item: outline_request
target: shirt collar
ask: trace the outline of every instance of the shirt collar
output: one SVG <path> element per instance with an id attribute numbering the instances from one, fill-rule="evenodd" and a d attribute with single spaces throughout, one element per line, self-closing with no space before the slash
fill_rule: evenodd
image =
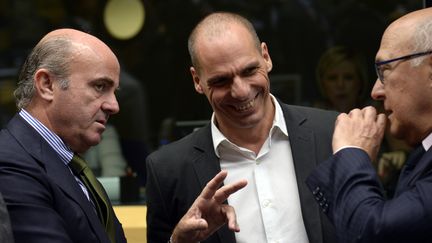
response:
<path id="1" fill-rule="evenodd" d="M 272 127 L 269 132 L 269 135 L 277 128 L 286 136 L 288 137 L 288 134 L 284 116 L 282 109 L 280 105 L 276 99 L 271 93 L 270 95 L 272 101 L 275 106 L 275 114 Z M 214 150 L 217 157 L 221 157 L 219 156 L 218 147 L 220 146 L 222 142 L 227 142 L 231 144 L 236 146 L 236 145 L 227 139 L 225 135 L 221 133 L 221 132 L 216 125 L 215 118 L 215 113 L 213 112 L 211 119 L 211 128 L 213 143 Z"/>
<path id="2" fill-rule="evenodd" d="M 422 142 L 423 148 L 424 146 L 425 151 L 429 151 L 428 150 L 432 145 L 432 133 L 430 133 Z"/>
<path id="3" fill-rule="evenodd" d="M 70 162 L 73 156 L 73 152 L 64 142 L 59 136 L 49 129 L 42 123 L 34 117 L 24 109 L 20 110 L 19 115 L 31 126 L 40 134 L 55 151 L 66 165 Z"/>

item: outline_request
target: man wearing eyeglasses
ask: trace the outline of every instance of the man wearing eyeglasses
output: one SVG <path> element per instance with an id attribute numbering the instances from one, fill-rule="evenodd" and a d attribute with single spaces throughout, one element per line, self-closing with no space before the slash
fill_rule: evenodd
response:
<path id="1" fill-rule="evenodd" d="M 393 22 L 384 33 L 375 63 L 378 78 L 372 90 L 372 98 L 383 101 L 391 132 L 395 137 L 402 138 L 411 145 L 417 147 L 407 161 L 401 173 L 394 198 L 386 201 L 377 175 L 371 163 L 376 157 L 385 130 L 386 118 L 384 114 L 378 114 L 373 107 L 352 110 L 349 114 L 340 114 L 337 119 L 332 143 L 334 155 L 315 169 L 306 181 L 320 205 L 327 204 L 327 215 L 334 225 L 340 242 L 417 242 L 432 242 L 432 148 L 432 79 L 432 8 L 410 13 Z"/>

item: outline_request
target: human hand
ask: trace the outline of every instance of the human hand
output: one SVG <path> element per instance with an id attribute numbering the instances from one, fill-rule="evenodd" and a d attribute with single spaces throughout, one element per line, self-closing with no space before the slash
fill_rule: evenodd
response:
<path id="1" fill-rule="evenodd" d="M 341 148 L 347 146 L 352 146 L 361 148 L 368 154 L 372 161 L 375 161 L 385 130 L 386 118 L 384 114 L 377 114 L 375 108 L 369 106 L 362 109 L 353 109 L 349 114 L 343 113 L 338 116 L 336 121 L 332 144 L 333 147 L 333 151 L 337 151 Z"/>
<path id="2" fill-rule="evenodd" d="M 229 229 L 236 232 L 241 231 L 237 223 L 235 212 L 233 207 L 224 203 L 230 195 L 245 187 L 247 184 L 247 180 L 242 180 L 219 188 L 223 182 L 227 175 L 227 171 L 221 171 L 210 181 L 207 184 L 201 193 L 192 205 L 188 211 L 182 218 L 174 229 L 171 239 L 171 243 L 188 243 L 201 241 L 207 238 L 223 225 L 228 222 Z"/>

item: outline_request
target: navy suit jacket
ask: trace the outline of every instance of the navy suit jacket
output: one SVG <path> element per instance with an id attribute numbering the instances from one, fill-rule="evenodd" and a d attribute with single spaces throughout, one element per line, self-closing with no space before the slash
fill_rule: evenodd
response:
<path id="1" fill-rule="evenodd" d="M 432 242 L 432 150 L 427 151 L 417 163 L 413 171 L 406 175 L 401 175 L 401 179 L 409 182 L 402 187 L 398 185 L 396 189 L 398 195 L 389 201 L 384 199 L 383 190 L 369 157 L 363 150 L 355 148 L 345 148 L 320 165 L 308 178 L 307 183 L 321 206 L 335 226 L 339 241 L 346 243 L 353 242 L 382 243 L 413 242 L 417 243 Z"/>
<path id="2" fill-rule="evenodd" d="M 7 127 L 0 132 L 0 190 L 6 203 L 10 216 L 15 242 L 32 243 L 70 242 L 83 243 L 91 242 L 110 243 L 108 237 L 92 205 L 85 196 L 68 167 L 62 162 L 57 154 L 43 138 L 24 120 L 17 114 L 9 123 Z M 126 242 L 121 225 L 115 217 L 117 243 Z"/>
<path id="3" fill-rule="evenodd" d="M 146 187 L 147 201 L 147 239 L 149 243 L 163 243 L 167 242 L 176 224 L 187 211 L 207 183 L 221 170 L 219 160 L 214 151 L 210 124 L 176 142 L 164 146 L 147 158 L 147 183 Z M 308 175 L 319 162 L 331 155 L 331 140 L 336 113 L 310 108 L 281 104 L 287 126 L 293 158 L 301 204 L 302 214 L 305 226 L 310 243 L 327 243 L 334 242 L 334 236 L 333 227 L 321 213 L 304 181 Z M 203 243 L 235 243 L 235 235 L 225 225 Z"/>

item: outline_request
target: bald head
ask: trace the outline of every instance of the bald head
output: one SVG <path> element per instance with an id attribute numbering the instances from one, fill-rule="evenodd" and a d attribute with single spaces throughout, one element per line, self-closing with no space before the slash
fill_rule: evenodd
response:
<path id="1" fill-rule="evenodd" d="M 402 25 L 406 27 L 414 27 L 419 23 L 429 20 L 432 16 L 432 8 L 427 8 L 415 11 L 414 11 L 407 14 L 394 21 L 388 28 L 391 28 L 395 26 Z"/>
<path id="2" fill-rule="evenodd" d="M 22 67 L 19 76 L 18 88 L 14 92 L 17 102 L 18 109 L 24 108 L 30 104 L 35 92 L 35 88 L 33 80 L 35 72 L 42 68 L 46 69 L 58 79 L 62 88 L 66 89 L 68 86 L 68 82 L 67 78 L 70 73 L 70 65 L 77 56 L 91 52 L 97 55 L 108 55 L 116 59 L 114 54 L 107 45 L 97 38 L 84 32 L 72 29 L 60 29 L 47 33 L 39 42 L 30 53 Z"/>
<path id="3" fill-rule="evenodd" d="M 199 54 L 197 46 L 200 41 L 209 41 L 225 36 L 233 31 L 233 26 L 240 26 L 246 29 L 255 45 L 258 51 L 261 51 L 260 41 L 254 28 L 250 21 L 239 15 L 231 13 L 225 12 L 218 12 L 209 15 L 199 22 L 193 30 L 190 35 L 188 41 L 188 48 L 191 59 L 192 64 L 195 68 L 199 70 Z"/>
<path id="4" fill-rule="evenodd" d="M 40 41 L 37 45 L 42 45 L 48 42 L 59 39 L 64 39 L 70 41 L 71 44 L 82 46 L 86 46 L 90 48 L 90 49 L 101 48 L 108 52 L 112 53 L 109 47 L 103 42 L 96 37 L 87 33 L 73 29 L 58 29 L 53 31 L 52 31 L 45 35 Z"/>
<path id="5" fill-rule="evenodd" d="M 390 133 L 397 138 L 404 139 L 409 145 L 415 145 L 421 142 L 432 130 L 431 122 L 432 114 L 432 102 L 430 98 L 432 94 L 430 87 L 430 75 L 432 43 L 432 9 L 423 9 L 408 14 L 394 21 L 386 30 L 381 41 L 381 45 L 376 56 L 376 62 L 381 62 L 376 65 L 378 76 L 371 93 L 373 99 L 382 101 L 390 122 Z"/>
<path id="6" fill-rule="evenodd" d="M 432 50 L 432 8 L 427 8 L 409 13 L 394 21 L 386 30 L 383 35 L 382 41 L 381 43 L 382 47 L 400 50 L 402 48 L 412 53 Z M 418 65 L 423 59 L 423 58 L 412 59 L 413 64 Z"/>

